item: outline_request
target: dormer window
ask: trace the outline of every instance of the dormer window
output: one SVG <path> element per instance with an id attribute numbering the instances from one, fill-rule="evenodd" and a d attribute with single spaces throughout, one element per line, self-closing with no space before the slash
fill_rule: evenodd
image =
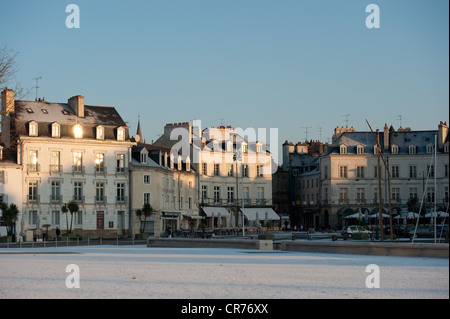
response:
<path id="1" fill-rule="evenodd" d="M 399 152 L 399 148 L 398 146 L 394 144 L 394 145 L 391 146 L 391 153 L 394 154 L 398 154 Z"/>
<path id="2" fill-rule="evenodd" d="M 78 124 L 74 126 L 74 137 L 78 139 L 81 138 L 83 138 L 83 130 L 81 125 Z"/>
<path id="3" fill-rule="evenodd" d="M 56 123 L 53 123 L 52 126 L 52 138 L 60 138 L 60 124 Z"/>
<path id="4" fill-rule="evenodd" d="M 33 121 L 32 120 L 29 124 L 29 136 L 36 137 L 38 136 L 38 126 L 37 122 Z"/>
<path id="5" fill-rule="evenodd" d="M 125 141 L 125 128 L 123 127 L 119 127 L 117 130 L 117 140 L 120 141 Z"/>
<path id="6" fill-rule="evenodd" d="M 374 145 L 374 153 L 375 155 L 379 153 L 379 149 L 378 145 Z"/>
<path id="7" fill-rule="evenodd" d="M 358 145 L 357 148 L 357 154 L 364 154 L 364 147 L 362 145 Z"/>
<path id="8" fill-rule="evenodd" d="M 242 141 L 241 148 L 241 152 L 243 153 L 247 153 L 248 151 L 248 144 L 244 141 L 243 143 Z"/>
<path id="9" fill-rule="evenodd" d="M 340 154 L 347 154 L 347 146 L 346 146 L 342 144 L 340 147 Z"/>
<path id="10" fill-rule="evenodd" d="M 227 141 L 226 144 L 226 151 L 228 152 L 232 152 L 233 150 L 233 145 L 232 141 Z"/>
<path id="11" fill-rule="evenodd" d="M 186 161 L 186 171 L 190 171 L 190 167 L 191 161 L 189 156 L 187 156 Z"/>
<path id="12" fill-rule="evenodd" d="M 447 144 L 444 144 L 444 151 L 445 153 L 449 153 L 449 143 L 445 143 Z"/>
<path id="13" fill-rule="evenodd" d="M 416 146 L 414 145 L 410 145 L 409 148 L 409 152 L 410 156 L 412 154 L 416 154 Z"/>
<path id="14" fill-rule="evenodd" d="M 427 154 L 432 154 L 434 150 L 434 147 L 432 143 L 428 143 L 430 144 L 427 144 L 426 149 Z"/>
<path id="15" fill-rule="evenodd" d="M 177 162 L 177 168 L 178 170 L 182 170 L 182 159 L 181 155 L 178 155 Z"/>
<path id="16" fill-rule="evenodd" d="M 256 148 L 257 153 L 262 153 L 262 145 L 259 141 L 258 143 L 257 141 Z"/>
<path id="17" fill-rule="evenodd" d="M 143 148 L 140 154 L 140 163 L 143 164 L 147 164 L 148 153 L 147 149 Z"/>
<path id="18" fill-rule="evenodd" d="M 96 139 L 99 140 L 104 140 L 104 127 L 102 126 L 97 126 L 96 131 Z"/>

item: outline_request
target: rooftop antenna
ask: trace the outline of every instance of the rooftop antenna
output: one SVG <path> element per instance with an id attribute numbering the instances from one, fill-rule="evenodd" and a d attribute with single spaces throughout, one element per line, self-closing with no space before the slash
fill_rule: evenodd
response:
<path id="1" fill-rule="evenodd" d="M 305 129 L 305 135 L 306 133 L 305 141 L 308 141 L 308 129 L 313 127 L 301 127 Z"/>
<path id="2" fill-rule="evenodd" d="M 219 121 L 220 119 L 220 126 L 224 126 L 224 118 L 220 118 Z"/>
<path id="3" fill-rule="evenodd" d="M 401 115 L 397 115 L 397 118 L 400 122 L 400 127 L 402 127 L 402 116 Z"/>
<path id="4" fill-rule="evenodd" d="M 346 127 L 348 127 L 348 119 L 350 116 L 350 114 L 346 114 L 342 115 L 345 116 L 346 120 L 345 121 L 346 123 Z"/>
<path id="5" fill-rule="evenodd" d="M 322 139 L 322 127 L 320 127 L 318 128 L 319 132 L 319 137 L 320 135 L 319 141 L 323 140 Z"/>
<path id="6" fill-rule="evenodd" d="M 36 92 L 36 96 L 35 101 L 39 100 L 38 99 L 38 87 L 39 89 L 38 82 L 39 80 L 43 78 L 40 76 L 32 79 L 36 81 L 36 87 L 35 85 Z"/>

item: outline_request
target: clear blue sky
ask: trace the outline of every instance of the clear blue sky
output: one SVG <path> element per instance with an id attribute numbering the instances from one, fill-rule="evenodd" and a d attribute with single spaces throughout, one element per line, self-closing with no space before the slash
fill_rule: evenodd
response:
<path id="1" fill-rule="evenodd" d="M 437 129 L 438 122 L 449 120 L 449 0 L 367 0 L 164 0 L 90 1 L 80 0 L 62 1 L 0 0 L 0 43 L 18 52 L 19 71 L 16 78 L 26 87 L 35 87 L 34 77 L 41 76 L 39 96 L 53 102 L 64 102 L 71 96 L 78 94 L 85 96 L 85 104 L 115 106 L 135 134 L 138 115 L 140 115 L 144 138 L 149 142 L 156 140 L 166 123 L 190 121 L 200 118 L 203 127 L 222 124 L 245 128 L 278 128 L 279 142 L 304 140 L 307 126 L 309 138 L 320 139 L 325 142 L 331 138 L 335 127 L 345 125 L 345 114 L 350 114 L 347 122 L 358 130 L 368 130 L 366 118 L 373 128 L 383 128 L 384 122 L 399 127 L 401 115 L 402 126 L 418 130 Z M 80 29 L 66 29 L 66 5 L 76 3 L 80 9 Z M 380 29 L 366 28 L 366 6 L 373 3 L 380 7 Z M 28 99 L 35 99 L 34 90 Z"/>

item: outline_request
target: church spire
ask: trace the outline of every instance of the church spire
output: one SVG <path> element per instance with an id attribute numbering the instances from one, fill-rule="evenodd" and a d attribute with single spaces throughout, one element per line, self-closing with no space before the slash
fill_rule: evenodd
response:
<path id="1" fill-rule="evenodd" d="M 138 140 L 138 142 L 142 140 L 142 135 L 140 121 L 140 116 L 138 116 L 138 124 L 137 129 L 136 136 L 135 138 L 137 142 Z"/>

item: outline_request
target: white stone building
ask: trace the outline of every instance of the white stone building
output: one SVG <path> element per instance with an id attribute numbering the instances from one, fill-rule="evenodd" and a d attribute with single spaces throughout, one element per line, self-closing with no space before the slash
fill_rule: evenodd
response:
<path id="1" fill-rule="evenodd" d="M 72 200 L 78 203 L 80 211 L 74 215 L 72 225 L 73 233 L 84 236 L 105 237 L 127 236 L 129 228 L 129 196 L 130 188 L 128 179 L 131 148 L 135 143 L 130 141 L 128 128 L 114 107 L 90 106 L 84 104 L 84 97 L 79 95 L 70 98 L 67 103 L 53 103 L 42 100 L 34 101 L 14 100 L 14 91 L 7 89 L 2 92 L 2 143 L 4 148 L 17 154 L 17 165 L 22 166 L 22 176 L 15 182 L 22 194 L 20 203 L 22 207 L 20 220 L 24 219 L 23 226 L 29 240 L 34 231 L 44 228 L 49 230 L 49 237 L 54 237 L 56 226 L 64 233 L 67 228 L 68 220 L 61 210 L 62 206 Z"/>

